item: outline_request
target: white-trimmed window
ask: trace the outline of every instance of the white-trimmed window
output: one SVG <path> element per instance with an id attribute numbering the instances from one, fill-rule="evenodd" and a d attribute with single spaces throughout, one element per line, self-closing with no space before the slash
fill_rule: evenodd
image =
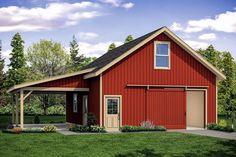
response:
<path id="1" fill-rule="evenodd" d="M 155 41 L 154 44 L 154 68 L 157 69 L 170 69 L 170 42 L 162 41 Z"/>
<path id="2" fill-rule="evenodd" d="M 76 93 L 74 93 L 73 96 L 73 112 L 76 113 L 78 112 L 78 98 Z"/>

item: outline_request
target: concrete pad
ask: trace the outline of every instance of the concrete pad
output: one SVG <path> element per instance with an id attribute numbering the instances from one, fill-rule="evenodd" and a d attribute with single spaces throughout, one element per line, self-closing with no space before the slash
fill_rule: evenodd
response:
<path id="1" fill-rule="evenodd" d="M 236 140 L 236 132 L 228 133 L 229 132 L 216 131 L 212 130 L 208 130 L 204 129 L 206 130 L 172 130 L 176 132 L 187 133 L 198 135 L 213 137 L 221 138 L 226 139 L 232 140 Z"/>

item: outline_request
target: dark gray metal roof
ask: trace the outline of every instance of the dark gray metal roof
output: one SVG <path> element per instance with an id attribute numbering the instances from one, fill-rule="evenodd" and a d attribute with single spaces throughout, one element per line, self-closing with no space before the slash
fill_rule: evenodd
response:
<path id="1" fill-rule="evenodd" d="M 115 59 L 117 58 L 132 48 L 137 45 L 141 42 L 149 37 L 159 30 L 163 28 L 164 27 L 160 28 L 147 34 L 140 37 L 128 43 L 126 43 L 110 51 L 109 51 L 101 56 L 85 67 L 82 69 L 86 69 L 96 67 L 92 72 L 95 72 L 102 68 L 111 62 Z"/>

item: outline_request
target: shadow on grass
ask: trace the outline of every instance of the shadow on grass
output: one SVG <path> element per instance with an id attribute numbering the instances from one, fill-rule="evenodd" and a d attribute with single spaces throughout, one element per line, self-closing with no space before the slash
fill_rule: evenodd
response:
<path id="1" fill-rule="evenodd" d="M 208 157 L 236 157 L 236 140 L 229 140 L 225 141 L 218 141 L 217 144 L 222 145 L 222 148 L 224 149 L 216 150 L 210 150 L 207 152 L 206 153 L 188 152 L 176 154 L 173 151 L 173 154 L 169 154 L 167 155 L 178 157 L 197 157 L 201 156 Z M 141 150 L 136 150 L 132 152 L 131 152 L 116 154 L 115 157 L 161 157 L 166 155 L 168 154 L 163 153 L 159 153 L 152 149 L 145 148 Z M 190 149 L 189 151 L 191 151 Z"/>
<path id="2" fill-rule="evenodd" d="M 153 150 L 155 149 L 148 149 L 146 148 L 142 150 L 137 150 L 133 152 L 129 152 L 124 154 L 118 154 L 114 156 L 117 157 L 141 157 L 139 156 L 144 157 L 162 157 L 163 155 L 159 153 L 157 153 Z"/>

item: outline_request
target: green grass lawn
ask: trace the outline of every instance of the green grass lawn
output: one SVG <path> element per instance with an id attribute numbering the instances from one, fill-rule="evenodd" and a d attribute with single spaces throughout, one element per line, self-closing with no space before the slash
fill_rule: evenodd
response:
<path id="1" fill-rule="evenodd" d="M 40 120 L 40 123 L 64 123 L 65 121 L 65 116 L 61 115 L 63 116 L 52 116 L 49 115 L 45 116 L 39 116 Z M 11 116 L 7 115 L 0 115 L 0 128 L 4 128 L 12 121 Z M 34 116 L 24 116 L 24 123 L 27 124 L 32 124 L 34 120 Z"/>
<path id="2" fill-rule="evenodd" d="M 218 157 L 236 156 L 236 141 L 194 135 L 171 132 L 160 132 L 156 133 L 152 132 L 153 133 L 137 133 L 127 134 L 123 133 L 117 134 L 97 134 L 81 135 L 65 136 L 57 133 L 27 134 L 22 134 L 16 135 L 12 134 L 0 133 L 0 156 L 3 157 L 66 157 L 106 157 L 110 156 L 117 157 L 150 157 L 173 156 L 187 156 L 191 157 L 200 156 L 211 156 Z"/>

